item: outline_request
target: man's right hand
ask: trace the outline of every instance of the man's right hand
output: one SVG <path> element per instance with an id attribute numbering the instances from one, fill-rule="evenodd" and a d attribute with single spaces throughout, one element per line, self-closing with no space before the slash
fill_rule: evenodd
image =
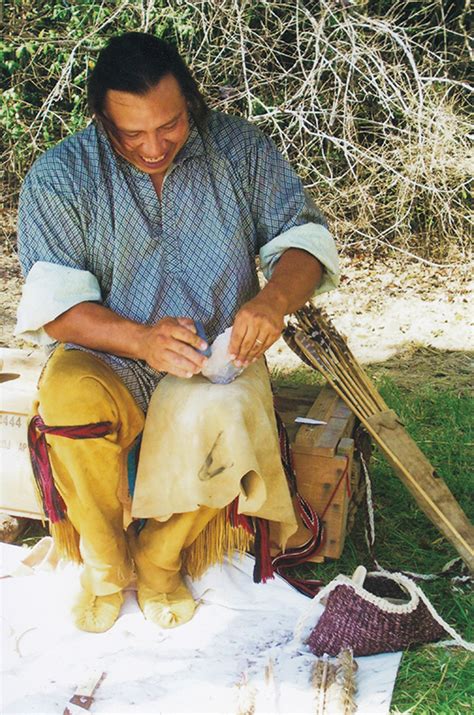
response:
<path id="1" fill-rule="evenodd" d="M 168 373 L 178 377 L 189 378 L 200 372 L 207 359 L 197 351 L 206 349 L 208 344 L 196 335 L 196 329 L 192 320 L 188 318 L 179 318 L 167 317 L 160 320 L 155 325 L 146 327 L 139 350 L 143 359 L 155 370 Z"/>
<path id="2" fill-rule="evenodd" d="M 144 360 L 157 371 L 166 372 L 179 377 L 189 377 L 200 372 L 207 359 L 196 350 L 205 350 L 208 344 L 198 336 L 193 321 L 189 318 L 164 317 L 154 325 L 140 324 L 120 316 L 102 305 L 89 302 L 84 302 L 74 306 L 44 326 L 47 333 L 55 340 L 74 343 L 90 348 L 129 358 Z"/>

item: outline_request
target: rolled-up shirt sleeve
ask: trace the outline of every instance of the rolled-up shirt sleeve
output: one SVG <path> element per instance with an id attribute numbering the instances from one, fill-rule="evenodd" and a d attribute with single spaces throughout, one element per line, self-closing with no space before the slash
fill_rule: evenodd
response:
<path id="1" fill-rule="evenodd" d="M 85 241 L 90 203 L 86 197 L 75 192 L 65 169 L 56 165 L 54 172 L 40 164 L 38 168 L 33 168 L 25 180 L 20 197 L 18 227 L 18 247 L 20 262 L 25 279 L 22 295 L 18 308 L 15 335 L 43 346 L 55 342 L 45 331 L 43 326 L 77 304 L 86 301 L 101 302 L 101 291 L 97 279 L 87 268 Z"/>
<path id="2" fill-rule="evenodd" d="M 338 286 L 339 280 L 339 262 L 334 239 L 326 227 L 320 224 L 309 223 L 291 228 L 279 235 L 261 248 L 259 253 L 260 261 L 260 267 L 265 278 L 269 280 L 276 264 L 283 253 L 290 248 L 298 248 L 304 250 L 319 260 L 323 268 L 323 276 L 320 284 L 315 290 L 313 296 L 332 290 Z"/>
<path id="3" fill-rule="evenodd" d="M 282 254 L 289 248 L 298 248 L 304 250 L 319 260 L 323 268 L 323 277 L 320 285 L 315 291 L 314 295 L 329 291 L 337 287 L 339 280 L 339 263 L 334 239 L 327 226 L 326 220 L 303 185 L 301 180 L 270 139 L 262 135 L 256 148 L 250 157 L 249 168 L 249 180 L 251 195 L 252 210 L 257 231 L 257 249 L 259 254 L 261 270 L 267 280 L 271 278 L 272 271 Z"/>
<path id="4" fill-rule="evenodd" d="M 15 335 L 38 345 L 48 345 L 55 341 L 46 332 L 43 326 L 77 304 L 86 301 L 101 302 L 100 286 L 95 276 L 91 272 L 42 261 L 36 261 L 27 275 L 17 313 L 17 323 L 15 329 Z"/>

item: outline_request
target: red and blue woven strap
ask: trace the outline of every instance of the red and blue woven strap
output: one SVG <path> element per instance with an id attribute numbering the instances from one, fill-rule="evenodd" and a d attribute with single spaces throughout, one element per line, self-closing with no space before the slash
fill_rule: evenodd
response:
<path id="1" fill-rule="evenodd" d="M 38 414 L 30 420 L 28 427 L 28 444 L 31 463 L 35 480 L 42 502 L 45 515 L 52 523 L 56 523 L 66 518 L 67 508 L 55 484 L 50 462 L 46 438 L 46 434 L 50 434 L 75 439 L 88 439 L 104 437 L 112 432 L 112 422 L 103 422 L 69 426 L 47 426 Z"/>
<path id="2" fill-rule="evenodd" d="M 317 594 L 320 589 L 324 584 L 319 579 L 307 579 L 289 575 L 286 570 L 303 564 L 308 561 L 309 557 L 315 554 L 321 546 L 323 537 L 323 530 L 320 518 L 308 502 L 298 493 L 295 496 L 297 510 L 303 524 L 307 528 L 310 533 L 309 538 L 302 544 L 296 547 L 291 547 L 275 556 L 272 560 L 272 565 L 275 572 L 286 580 L 299 591 L 311 597 Z"/>
<path id="3" fill-rule="evenodd" d="M 283 421 L 275 409 L 279 437 L 281 457 L 291 495 L 294 499 L 295 506 L 302 523 L 309 532 L 309 537 L 304 543 L 296 547 L 291 547 L 273 557 L 272 566 L 274 572 L 281 576 L 300 592 L 313 598 L 323 585 L 320 580 L 299 578 L 288 574 L 287 569 L 301 565 L 308 561 L 309 557 L 315 554 L 322 544 L 323 538 L 322 520 L 311 506 L 297 490 L 297 479 L 294 467 L 291 447 L 287 431 Z"/>

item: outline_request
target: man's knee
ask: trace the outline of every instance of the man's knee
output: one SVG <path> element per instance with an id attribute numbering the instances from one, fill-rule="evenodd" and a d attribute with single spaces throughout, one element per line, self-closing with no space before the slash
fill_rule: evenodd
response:
<path id="1" fill-rule="evenodd" d="M 64 351 L 57 356 L 53 355 L 42 376 L 39 387 L 39 412 L 46 424 L 53 425 L 83 424 L 92 422 L 107 421 L 118 422 L 118 411 L 113 395 L 113 390 L 108 389 L 107 371 L 102 370 L 100 365 L 96 366 L 88 354 L 77 351 Z"/>

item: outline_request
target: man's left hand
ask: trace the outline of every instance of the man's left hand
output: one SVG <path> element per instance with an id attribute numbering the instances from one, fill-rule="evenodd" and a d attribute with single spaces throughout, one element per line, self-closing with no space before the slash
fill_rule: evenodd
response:
<path id="1" fill-rule="evenodd" d="M 280 336 L 284 326 L 284 316 L 295 311 L 305 303 L 320 283 L 323 271 L 322 266 L 318 260 L 304 250 L 291 247 L 283 253 L 273 270 L 272 277 L 258 295 L 243 305 L 237 314 L 234 322 L 229 350 L 237 367 L 246 366 L 260 357 Z"/>
<path id="2" fill-rule="evenodd" d="M 246 366 L 260 357 L 280 336 L 284 326 L 284 320 L 285 310 L 277 304 L 272 304 L 262 291 L 260 294 L 243 305 L 237 314 L 234 322 L 229 349 L 230 355 L 235 356 L 234 361 L 237 366 Z"/>

